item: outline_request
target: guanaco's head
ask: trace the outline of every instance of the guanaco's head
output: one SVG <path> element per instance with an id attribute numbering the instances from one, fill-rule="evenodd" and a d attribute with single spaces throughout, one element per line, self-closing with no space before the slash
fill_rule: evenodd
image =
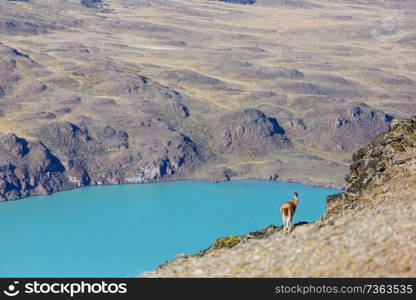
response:
<path id="1" fill-rule="evenodd" d="M 294 200 L 293 201 L 296 206 L 298 203 L 298 192 L 295 191 L 293 194 L 294 194 L 293 197 Z"/>

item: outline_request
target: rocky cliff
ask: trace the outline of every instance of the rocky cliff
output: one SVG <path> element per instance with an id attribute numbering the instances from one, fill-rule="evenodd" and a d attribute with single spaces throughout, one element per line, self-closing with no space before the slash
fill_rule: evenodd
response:
<path id="1" fill-rule="evenodd" d="M 174 260 L 162 265 L 154 271 L 141 275 L 145 277 L 416 277 L 416 269 L 414 262 L 416 258 L 416 181 L 416 116 L 411 119 L 392 122 L 388 132 L 379 135 L 369 144 L 355 152 L 350 174 L 346 177 L 347 182 L 345 192 L 327 197 L 327 212 L 318 220 L 312 223 L 298 223 L 289 235 L 284 235 L 281 228 L 273 225 L 259 231 L 240 236 L 231 236 L 218 239 L 207 249 L 195 254 L 177 256 Z"/>
<path id="2" fill-rule="evenodd" d="M 256 156 L 272 153 L 278 149 L 291 148 L 291 142 L 285 135 L 285 131 L 279 124 L 276 119 L 267 117 L 262 111 L 254 109 L 243 109 L 234 111 L 224 115 L 215 121 L 213 139 L 213 146 L 221 153 L 250 154 Z"/>
<path id="3" fill-rule="evenodd" d="M 374 194 L 383 194 L 395 184 L 400 184 L 407 180 L 415 180 L 416 168 L 416 116 L 411 119 L 405 120 L 394 120 L 390 126 L 390 130 L 377 136 L 372 142 L 361 148 L 353 154 L 353 161 L 350 167 L 350 173 L 345 177 L 346 181 L 345 192 L 327 197 L 327 210 L 334 212 L 337 206 L 354 205 L 355 202 L 361 200 L 365 197 L 370 197 Z"/>
<path id="4" fill-rule="evenodd" d="M 85 130 L 70 122 L 53 122 L 42 128 L 36 133 L 38 140 L 30 141 L 12 134 L 0 135 L 0 201 L 18 199 L 32 195 L 43 195 L 58 191 L 90 185 L 105 184 L 139 183 L 160 180 L 166 177 L 183 176 L 192 170 L 200 163 L 201 159 L 197 146 L 187 137 L 175 131 L 156 120 L 148 120 L 144 123 L 139 121 L 135 126 L 141 133 L 140 139 L 134 136 L 130 136 L 122 130 L 116 130 L 110 126 L 104 126 L 97 131 L 97 136 L 93 137 Z"/>

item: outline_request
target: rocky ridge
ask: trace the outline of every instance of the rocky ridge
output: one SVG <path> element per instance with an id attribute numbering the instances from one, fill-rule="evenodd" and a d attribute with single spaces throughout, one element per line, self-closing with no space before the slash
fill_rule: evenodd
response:
<path id="1" fill-rule="evenodd" d="M 345 192 L 327 197 L 327 210 L 334 212 L 338 206 L 342 207 L 346 205 L 353 204 L 358 200 L 362 200 L 366 195 L 379 194 L 385 193 L 389 187 L 389 182 L 395 182 L 401 179 L 405 180 L 413 177 L 416 172 L 416 117 L 406 120 L 394 120 L 390 126 L 390 130 L 377 136 L 372 142 L 361 148 L 353 154 L 352 164 L 350 166 L 350 172 L 346 177 L 346 181 Z"/>

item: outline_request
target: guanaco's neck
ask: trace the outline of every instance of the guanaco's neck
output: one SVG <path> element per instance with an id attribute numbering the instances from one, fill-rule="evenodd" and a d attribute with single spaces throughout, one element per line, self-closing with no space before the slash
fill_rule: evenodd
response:
<path id="1" fill-rule="evenodd" d="M 298 204 L 298 200 L 299 202 L 298 196 L 294 195 L 293 200 L 294 201 L 292 201 L 295 206 L 299 205 Z"/>

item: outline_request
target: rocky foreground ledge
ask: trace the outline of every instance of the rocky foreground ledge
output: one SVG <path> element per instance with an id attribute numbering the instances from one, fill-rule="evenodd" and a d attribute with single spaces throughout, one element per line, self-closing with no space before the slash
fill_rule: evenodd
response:
<path id="1" fill-rule="evenodd" d="M 312 224 L 298 224 L 290 235 L 285 236 L 279 227 L 271 226 L 260 231 L 246 235 L 219 239 L 209 248 L 194 255 L 182 255 L 150 272 L 140 275 L 144 277 L 416 277 L 416 200 L 416 116 L 409 120 L 395 121 L 391 124 L 389 131 L 376 137 L 371 143 L 354 153 L 350 174 L 346 177 L 347 183 L 345 192 L 328 197 L 327 202 L 328 213 Z"/>

